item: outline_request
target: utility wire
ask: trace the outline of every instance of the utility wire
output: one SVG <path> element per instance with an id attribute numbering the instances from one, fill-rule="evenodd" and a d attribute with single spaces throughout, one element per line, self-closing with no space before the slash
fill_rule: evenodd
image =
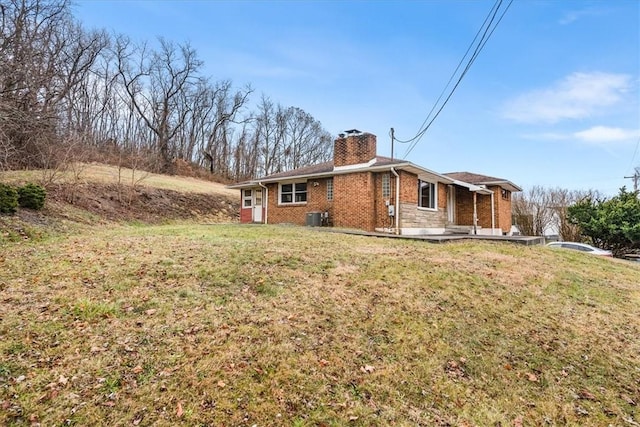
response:
<path id="1" fill-rule="evenodd" d="M 506 7 L 502 12 L 497 21 L 493 24 L 504 0 L 497 0 L 494 4 L 467 50 L 452 75 L 436 102 L 422 124 L 415 136 L 407 140 L 394 139 L 401 143 L 411 143 L 404 156 L 405 159 L 416 146 L 441 112 L 452 96 L 486 44 L 512 4 L 514 0 L 510 0 Z M 457 81 L 446 97 L 443 103 L 437 107 L 460 68 L 472 49 L 474 49 Z M 435 110 L 435 115 L 431 116 Z M 480 34 L 482 35 L 478 41 Z"/>
<path id="2" fill-rule="evenodd" d="M 474 45 L 480 34 L 483 28 L 487 25 L 487 21 L 489 20 L 497 5 L 499 5 L 502 0 L 497 0 L 486 17 L 482 25 L 476 33 L 475 37 L 468 47 L 465 53 L 459 62 L 453 73 L 451 75 L 447 83 L 441 92 L 439 96 L 423 122 L 420 126 L 417 134 L 413 137 L 407 140 L 394 139 L 398 142 L 403 143 L 408 143 L 412 142 L 422 134 L 429 119 L 448 88 Z"/>
<path id="3" fill-rule="evenodd" d="M 637 142 L 636 145 L 634 152 L 632 156 L 631 161 L 627 170 L 628 171 L 633 167 L 633 163 L 635 159 L 638 152 L 638 150 L 640 146 L 640 137 L 639 137 Z"/>

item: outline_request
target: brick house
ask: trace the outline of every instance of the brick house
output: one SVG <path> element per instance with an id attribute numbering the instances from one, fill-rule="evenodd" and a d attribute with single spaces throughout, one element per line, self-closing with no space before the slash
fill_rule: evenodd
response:
<path id="1" fill-rule="evenodd" d="M 376 135 L 353 130 L 340 135 L 335 141 L 333 161 L 295 169 L 228 186 L 240 190 L 241 200 L 240 219 L 241 223 L 287 223 L 301 225 L 327 225 L 336 227 L 404 234 L 439 234 L 448 233 L 505 234 L 511 231 L 511 192 L 522 190 L 510 181 L 466 172 L 441 174 L 406 161 L 376 156 Z"/>

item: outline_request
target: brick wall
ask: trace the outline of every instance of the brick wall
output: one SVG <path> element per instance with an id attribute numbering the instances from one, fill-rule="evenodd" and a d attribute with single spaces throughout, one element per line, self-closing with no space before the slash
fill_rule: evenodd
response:
<path id="1" fill-rule="evenodd" d="M 456 196 L 456 217 L 457 225 L 473 225 L 473 194 L 465 188 L 457 186 L 455 186 Z"/>
<path id="2" fill-rule="evenodd" d="M 307 203 L 283 205 L 278 204 L 279 189 L 278 184 L 268 184 L 268 223 L 273 224 L 289 223 L 299 225 L 306 225 L 306 221 L 307 213 L 316 211 L 323 212 L 328 211 L 330 216 L 333 217 L 333 210 L 334 202 L 327 200 L 327 179 L 307 180 Z M 334 198 L 335 196 L 335 182 L 334 184 Z"/>
<path id="3" fill-rule="evenodd" d="M 366 163 L 376 157 L 376 136 L 368 133 L 337 138 L 334 143 L 334 166 L 337 167 L 362 163 Z"/>
<path id="4" fill-rule="evenodd" d="M 509 232 L 511 228 L 511 194 L 509 194 L 509 200 L 503 200 L 501 193 L 502 188 L 498 186 L 487 187 L 494 192 L 495 213 L 495 228 L 501 228 L 503 232 Z M 456 209 L 457 223 L 460 225 L 473 225 L 473 194 L 464 188 L 456 187 Z M 477 204 L 478 226 L 485 228 L 491 228 L 491 195 L 477 195 Z"/>
<path id="5" fill-rule="evenodd" d="M 334 208 L 333 223 L 335 227 L 355 228 L 372 231 L 376 228 L 377 208 L 375 201 L 375 181 L 374 174 L 369 172 L 362 172 L 342 175 L 338 175 L 334 177 Z"/>
<path id="6" fill-rule="evenodd" d="M 401 204 L 405 203 L 417 205 L 418 201 L 418 179 L 417 175 L 404 171 L 399 171 L 400 179 L 400 200 Z"/>
<path id="7" fill-rule="evenodd" d="M 496 228 L 501 228 L 503 232 L 510 232 L 512 224 L 511 196 L 512 196 L 511 192 L 507 190 L 507 198 L 506 200 L 502 198 L 502 187 L 496 186 L 488 188 L 494 191 L 494 196 L 496 204 Z"/>

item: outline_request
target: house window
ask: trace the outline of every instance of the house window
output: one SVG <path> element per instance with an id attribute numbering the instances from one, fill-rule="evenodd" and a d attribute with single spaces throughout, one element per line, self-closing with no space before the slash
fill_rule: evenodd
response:
<path id="1" fill-rule="evenodd" d="M 436 185 L 430 182 L 419 180 L 418 183 L 418 206 L 424 208 L 432 209 L 436 209 Z"/>
<path id="2" fill-rule="evenodd" d="M 243 190 L 243 207 L 251 207 L 252 205 L 252 190 Z"/>
<path id="3" fill-rule="evenodd" d="M 510 198 L 510 192 L 508 190 L 502 189 L 501 191 L 501 195 L 503 200 L 509 200 Z"/>
<path id="4" fill-rule="evenodd" d="M 307 182 L 299 182 L 297 183 L 280 184 L 280 203 L 283 204 L 299 203 L 303 203 L 307 202 Z"/>
<path id="5" fill-rule="evenodd" d="M 327 187 L 327 199 L 328 201 L 332 201 L 333 199 L 333 180 L 332 178 L 328 178 L 326 183 Z"/>
<path id="6" fill-rule="evenodd" d="M 390 198 L 391 194 L 390 178 L 390 174 L 387 173 L 382 175 L 382 199 L 386 199 Z"/>

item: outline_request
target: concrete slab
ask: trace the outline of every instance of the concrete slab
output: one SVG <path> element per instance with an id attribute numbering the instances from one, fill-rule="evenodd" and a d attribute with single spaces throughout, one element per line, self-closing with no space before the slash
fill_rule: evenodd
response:
<path id="1" fill-rule="evenodd" d="M 448 234 L 426 235 L 399 235 L 350 229 L 345 229 L 329 227 L 318 227 L 313 230 L 327 232 L 338 233 L 376 237 L 397 239 L 418 240 L 434 243 L 445 243 L 453 241 L 468 240 L 485 240 L 514 243 L 528 246 L 537 245 L 545 245 L 544 237 L 536 236 L 502 236 L 480 235 L 456 235 Z"/>

